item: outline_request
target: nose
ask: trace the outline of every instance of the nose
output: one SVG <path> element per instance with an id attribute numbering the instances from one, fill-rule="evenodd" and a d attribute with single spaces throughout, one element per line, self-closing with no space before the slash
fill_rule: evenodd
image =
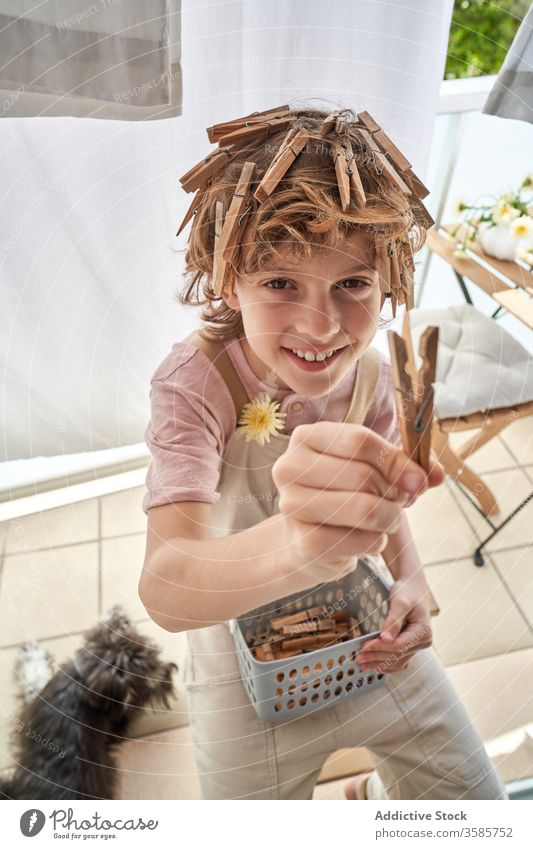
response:
<path id="1" fill-rule="evenodd" d="M 326 345 L 330 342 L 338 339 L 340 324 L 337 318 L 337 312 L 336 308 L 327 297 L 323 297 L 319 294 L 307 297 L 304 301 L 299 302 L 296 308 L 298 319 L 294 323 L 294 334 L 296 338 L 300 338 L 304 341 L 314 342 L 319 345 Z"/>

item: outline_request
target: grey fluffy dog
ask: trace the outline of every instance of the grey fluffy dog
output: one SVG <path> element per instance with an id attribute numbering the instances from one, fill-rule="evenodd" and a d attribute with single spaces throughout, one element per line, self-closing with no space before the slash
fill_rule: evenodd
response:
<path id="1" fill-rule="evenodd" d="M 160 658 L 161 651 L 154 642 L 138 633 L 122 610 L 117 606 L 85 635 L 84 645 L 53 674 L 50 656 L 35 643 L 26 646 L 19 660 L 18 669 L 25 705 L 14 730 L 15 759 L 17 764 L 12 777 L 0 784 L 0 799 L 114 799 L 116 794 L 117 771 L 112 754 L 124 738 L 131 720 L 146 706 L 169 705 L 169 697 L 174 695 L 172 676 L 177 667 L 175 663 L 163 663 Z"/>

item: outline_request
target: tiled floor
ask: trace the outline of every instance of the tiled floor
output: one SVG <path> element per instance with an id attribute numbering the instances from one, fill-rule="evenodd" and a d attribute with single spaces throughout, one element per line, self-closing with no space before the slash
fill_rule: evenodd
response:
<path id="1" fill-rule="evenodd" d="M 503 777 L 509 782 L 533 773 L 533 679 L 533 506 L 531 502 L 485 550 L 486 564 L 481 570 L 472 563 L 472 551 L 492 529 L 457 486 L 449 483 L 429 493 L 409 510 L 409 518 L 430 585 L 442 611 L 433 621 L 435 646 Z M 155 637 L 163 647 L 165 657 L 181 662 L 187 635 L 164 632 L 149 619 L 137 596 L 137 583 L 144 555 L 146 520 L 141 508 L 142 487 L 19 518 L 0 526 L 1 563 L 0 614 L 0 771 L 10 766 L 8 733 L 16 720 L 17 700 L 13 664 L 19 644 L 36 638 L 61 662 L 79 645 L 83 631 L 113 603 L 121 603 L 143 631 Z M 200 794 L 187 718 L 187 705 L 178 674 L 178 699 L 170 713 L 147 714 L 134 730 L 134 738 L 123 745 L 120 756 L 122 798 L 196 799 Z M 531 418 L 518 421 L 470 458 L 471 465 L 493 489 L 506 515 L 533 487 L 533 427 Z M 364 750 L 332 755 L 323 778 L 366 766 L 369 760 Z M 317 784 L 315 799 L 343 799 L 342 780 Z M 453 438 L 457 443 L 469 436 L 464 434 Z"/>

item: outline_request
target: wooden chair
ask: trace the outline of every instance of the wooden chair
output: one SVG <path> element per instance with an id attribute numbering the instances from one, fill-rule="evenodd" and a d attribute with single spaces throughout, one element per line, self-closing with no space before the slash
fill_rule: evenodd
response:
<path id="1" fill-rule="evenodd" d="M 470 468 L 465 461 L 478 449 L 516 420 L 533 414 L 533 400 L 525 403 L 503 408 L 498 408 L 455 418 L 436 418 L 433 426 L 432 447 L 447 473 L 469 490 L 478 503 L 483 513 L 487 516 L 499 513 L 500 509 L 495 495 L 479 475 Z M 465 442 L 459 450 L 451 448 L 449 433 L 477 429 L 477 433 Z"/>
<path id="2" fill-rule="evenodd" d="M 471 305 L 463 304 L 456 307 L 428 310 L 414 309 L 409 312 L 414 351 L 418 351 L 418 341 L 425 327 L 432 324 L 440 326 L 440 334 L 432 447 L 448 474 L 463 485 L 472 495 L 486 517 L 499 513 L 499 505 L 494 494 L 480 476 L 467 465 L 467 459 L 516 420 L 533 414 L 533 360 L 520 343 L 492 319 L 483 315 Z M 475 434 L 458 449 L 451 446 L 449 435 L 453 433 L 475 429 Z"/>

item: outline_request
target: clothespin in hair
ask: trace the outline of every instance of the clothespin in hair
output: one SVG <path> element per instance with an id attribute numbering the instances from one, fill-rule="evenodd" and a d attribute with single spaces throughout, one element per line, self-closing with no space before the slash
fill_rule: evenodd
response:
<path id="1" fill-rule="evenodd" d="M 213 287 L 216 295 L 220 296 L 222 290 L 227 264 L 231 261 L 238 246 L 239 237 L 245 224 L 245 208 L 249 186 L 255 174 L 257 163 L 248 161 L 244 163 L 230 206 L 224 220 L 215 248 L 217 264 L 217 276 L 213 278 Z M 215 223 L 215 234 L 218 226 Z"/>
<path id="2" fill-rule="evenodd" d="M 255 199 L 261 202 L 265 201 L 272 193 L 278 184 L 301 151 L 309 139 L 309 135 L 303 130 L 299 130 L 295 135 L 291 137 L 275 158 L 265 173 L 259 185 L 254 194 Z"/>
<path id="3" fill-rule="evenodd" d="M 223 259 L 220 242 L 224 220 L 224 209 L 222 201 L 216 201 L 215 208 L 214 242 L 213 259 L 213 287 L 218 294 L 222 289 L 225 275 L 226 265 Z"/>
<path id="4" fill-rule="evenodd" d="M 206 128 L 208 138 L 211 143 L 217 143 L 225 136 L 243 127 L 252 125 L 254 123 L 264 121 L 265 119 L 272 120 L 277 118 L 286 117 L 290 112 L 289 106 L 285 104 L 281 106 L 260 112 L 255 112 L 245 116 L 230 121 L 222 122 Z"/>
<path id="5" fill-rule="evenodd" d="M 237 128 L 226 134 L 219 139 L 219 145 L 228 145 L 241 144 L 257 138 L 266 137 L 272 132 L 277 132 L 292 123 L 291 116 L 284 118 L 273 118 L 270 120 L 252 121 L 248 122 L 243 126 Z"/>
<path id="6" fill-rule="evenodd" d="M 389 260 L 389 274 L 391 290 L 391 302 L 393 317 L 396 318 L 396 313 L 397 305 L 400 300 L 401 286 L 402 284 L 399 261 L 397 250 L 397 243 L 390 241 L 387 249 Z"/>
<path id="7" fill-rule="evenodd" d="M 322 123 L 320 136 L 324 137 L 328 135 L 333 131 L 336 126 L 337 118 L 338 116 L 336 112 L 332 112 Z"/>
<path id="8" fill-rule="evenodd" d="M 388 247 L 387 242 L 379 242 L 376 247 L 376 254 L 380 289 L 382 294 L 389 295 L 391 291 L 390 266 Z"/>
<path id="9" fill-rule="evenodd" d="M 403 449 L 406 454 L 428 472 L 431 443 L 434 401 L 433 383 L 435 383 L 439 328 L 432 326 L 426 328 L 420 339 L 419 352 L 422 362 L 420 370 L 416 366 L 407 312 L 404 317 L 403 337 L 393 331 L 388 331 L 388 335 L 395 391 L 396 406 Z"/>
<path id="10" fill-rule="evenodd" d="M 177 237 L 182 231 L 191 219 L 195 213 L 200 202 L 202 195 L 204 194 L 205 188 L 203 185 L 196 193 L 176 233 Z"/>
<path id="11" fill-rule="evenodd" d="M 348 163 L 347 152 L 345 147 L 338 143 L 333 143 L 332 146 L 334 152 L 335 162 L 335 169 L 342 210 L 345 211 L 348 207 L 350 203 L 350 177 Z"/>
<path id="12" fill-rule="evenodd" d="M 361 207 L 366 205 L 366 197 L 360 175 L 358 170 L 356 161 L 351 144 L 347 137 L 345 144 L 347 163 L 347 172 L 350 178 L 351 189 L 354 195 L 356 206 Z"/>
<path id="13" fill-rule="evenodd" d="M 198 163 L 179 179 L 183 189 L 187 192 L 195 191 L 202 185 L 204 185 L 235 157 L 235 153 L 231 153 L 230 148 L 226 147 L 212 153 L 199 163 Z"/>

